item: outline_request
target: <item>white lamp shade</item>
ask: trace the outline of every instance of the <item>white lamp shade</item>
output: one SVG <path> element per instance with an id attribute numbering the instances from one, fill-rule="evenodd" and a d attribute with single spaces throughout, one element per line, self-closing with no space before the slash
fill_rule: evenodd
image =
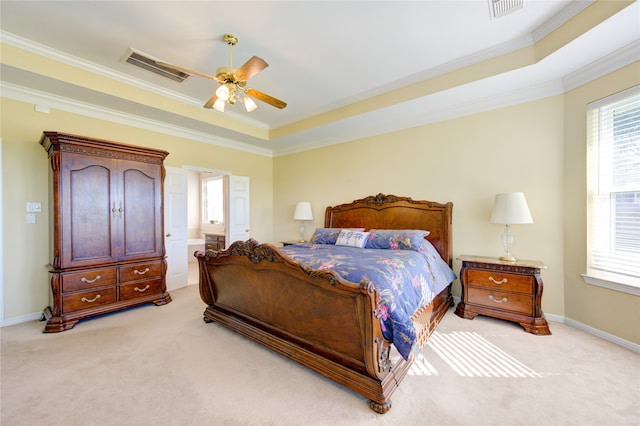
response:
<path id="1" fill-rule="evenodd" d="M 245 107 L 247 111 L 247 112 L 251 112 L 257 109 L 257 105 L 252 99 L 247 96 L 245 96 L 244 99 Z"/>
<path id="2" fill-rule="evenodd" d="M 213 106 L 213 108 L 221 112 L 224 112 L 225 106 L 225 101 L 220 98 L 218 98 L 215 102 Z"/>
<path id="3" fill-rule="evenodd" d="M 219 99 L 225 101 L 229 99 L 230 92 L 228 87 L 227 86 L 223 84 L 224 85 L 220 85 L 216 91 L 216 95 L 217 95 Z"/>
<path id="4" fill-rule="evenodd" d="M 297 203 L 295 210 L 293 220 L 313 220 L 313 216 L 310 202 L 302 201 Z"/>
<path id="5" fill-rule="evenodd" d="M 493 210 L 491 218 L 491 223 L 500 224 L 517 224 L 534 223 L 528 207 L 524 194 L 521 192 L 514 192 L 510 193 L 497 194 L 495 198 Z"/>

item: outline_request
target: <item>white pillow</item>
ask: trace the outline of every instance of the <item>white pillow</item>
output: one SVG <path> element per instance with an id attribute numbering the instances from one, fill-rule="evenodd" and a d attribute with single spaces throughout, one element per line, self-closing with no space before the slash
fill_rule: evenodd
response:
<path id="1" fill-rule="evenodd" d="M 342 229 L 339 234 L 335 245 L 350 246 L 362 248 L 366 245 L 370 233 L 366 232 Z"/>

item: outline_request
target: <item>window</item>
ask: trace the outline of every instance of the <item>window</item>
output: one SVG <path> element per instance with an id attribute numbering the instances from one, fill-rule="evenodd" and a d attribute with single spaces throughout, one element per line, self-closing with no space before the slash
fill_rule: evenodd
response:
<path id="1" fill-rule="evenodd" d="M 640 287 L 640 87 L 635 87 L 626 91 L 589 105 L 587 122 L 588 152 L 588 273 L 584 280 L 592 284 L 603 284 L 588 281 L 590 277 L 636 288 L 631 292 L 635 294 Z"/>
<path id="2" fill-rule="evenodd" d="M 202 212 L 203 223 L 208 224 L 224 224 L 224 181 L 223 176 L 217 175 L 211 175 L 211 176 L 204 174 L 202 180 L 202 201 L 203 214 Z"/>

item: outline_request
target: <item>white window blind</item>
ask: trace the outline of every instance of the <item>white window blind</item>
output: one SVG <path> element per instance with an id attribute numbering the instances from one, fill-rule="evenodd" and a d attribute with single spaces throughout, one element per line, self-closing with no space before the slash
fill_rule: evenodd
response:
<path id="1" fill-rule="evenodd" d="M 600 272 L 629 278 L 628 282 L 635 286 L 640 276 L 640 87 L 635 87 L 626 91 L 589 105 L 587 123 L 588 151 L 588 236 L 589 274 L 596 275 Z"/>

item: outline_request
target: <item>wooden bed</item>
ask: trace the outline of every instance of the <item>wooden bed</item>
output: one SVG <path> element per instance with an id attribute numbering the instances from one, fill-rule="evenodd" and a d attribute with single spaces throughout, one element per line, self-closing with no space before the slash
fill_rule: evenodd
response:
<path id="1" fill-rule="evenodd" d="M 226 251 L 195 252 L 199 265 L 199 286 L 201 298 L 207 305 L 204 314 L 204 322 L 217 322 L 347 387 L 369 399 L 371 408 L 378 413 L 386 413 L 391 407 L 390 397 L 401 382 L 414 360 L 413 354 L 408 361 L 399 355 L 390 342 L 384 339 L 376 312 L 377 293 L 370 282 L 351 283 L 329 270 L 312 270 L 289 258 L 274 246 L 251 240 L 234 242 Z M 431 231 L 426 238 L 434 245 L 444 260 L 450 265 L 452 260 L 451 231 L 452 203 L 443 204 L 427 201 L 415 201 L 407 197 L 379 194 L 345 204 L 326 208 L 324 226 L 335 228 L 419 229 Z M 418 343 L 421 349 L 452 303 L 449 285 L 430 304 L 419 309 L 412 317 L 418 333 Z M 326 306 L 332 306 L 330 313 Z"/>

